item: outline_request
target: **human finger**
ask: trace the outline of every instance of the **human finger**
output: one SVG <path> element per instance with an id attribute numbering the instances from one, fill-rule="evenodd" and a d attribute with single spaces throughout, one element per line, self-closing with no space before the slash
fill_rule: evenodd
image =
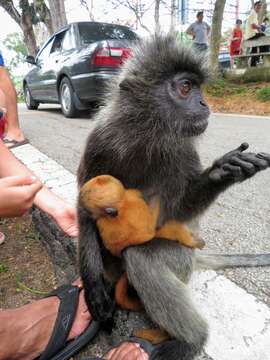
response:
<path id="1" fill-rule="evenodd" d="M 35 176 L 27 175 L 25 176 L 9 176 L 2 179 L 1 180 L 2 184 L 4 184 L 7 186 L 22 186 L 34 184 L 40 182 Z"/>

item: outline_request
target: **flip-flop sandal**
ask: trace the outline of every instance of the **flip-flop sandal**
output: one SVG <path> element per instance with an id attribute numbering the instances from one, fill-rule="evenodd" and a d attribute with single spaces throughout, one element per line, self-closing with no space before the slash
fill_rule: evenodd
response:
<path id="1" fill-rule="evenodd" d="M 134 343 L 139 344 L 142 349 L 149 355 L 149 359 L 155 348 L 159 345 L 153 345 L 148 341 L 141 338 L 135 337 L 131 337 L 119 343 L 117 346 L 118 347 L 122 344 L 126 342 L 130 342 Z M 82 360 L 101 360 L 104 358 L 96 357 L 89 357 L 85 358 L 80 359 Z M 113 349 L 117 347 L 115 345 L 113 348 L 108 350 L 107 353 Z"/>
<path id="2" fill-rule="evenodd" d="M 8 148 L 9 149 L 15 148 L 26 144 L 29 144 L 29 140 L 27 139 L 21 140 L 23 141 L 18 141 L 14 139 L 11 139 L 5 138 L 2 140 L 4 143 Z"/>
<path id="3" fill-rule="evenodd" d="M 48 296 L 58 296 L 60 303 L 57 316 L 52 334 L 47 346 L 43 353 L 35 360 L 67 360 L 81 349 L 92 340 L 99 330 L 99 323 L 93 320 L 83 334 L 73 340 L 67 341 L 76 313 L 79 300 L 79 294 L 81 289 L 77 286 L 69 285 L 63 285 L 58 288 L 49 294 Z"/>

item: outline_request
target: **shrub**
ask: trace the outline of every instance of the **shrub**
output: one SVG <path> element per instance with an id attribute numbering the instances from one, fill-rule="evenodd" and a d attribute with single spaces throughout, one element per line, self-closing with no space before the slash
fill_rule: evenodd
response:
<path id="1" fill-rule="evenodd" d="M 256 97 L 259 101 L 264 102 L 270 101 L 270 86 L 267 86 L 263 88 L 256 91 Z"/>

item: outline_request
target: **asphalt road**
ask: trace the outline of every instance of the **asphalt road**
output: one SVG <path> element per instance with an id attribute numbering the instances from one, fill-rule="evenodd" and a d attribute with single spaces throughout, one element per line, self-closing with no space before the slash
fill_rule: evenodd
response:
<path id="1" fill-rule="evenodd" d="M 220 196 L 216 202 L 202 219 L 202 235 L 206 241 L 209 249 L 224 253 L 247 252 L 253 253 L 270 252 L 270 168 L 250 180 L 233 187 Z M 58 106 L 43 106 L 37 111 L 27 111 L 23 106 L 19 107 L 21 124 L 25 134 L 33 145 L 41 151 L 58 162 L 73 173 L 76 172 L 86 139 L 94 123 L 90 114 L 86 114 L 80 119 L 66 119 L 62 115 Z M 262 151 L 270 153 L 270 118 L 211 115 L 209 127 L 205 135 L 200 139 L 198 144 L 203 163 L 207 166 L 216 158 L 237 147 L 243 142 L 249 142 L 251 151 L 258 152 Z M 226 276 L 270 306 L 270 268 L 259 268 L 257 269 L 245 269 L 229 270 L 225 272 Z"/>

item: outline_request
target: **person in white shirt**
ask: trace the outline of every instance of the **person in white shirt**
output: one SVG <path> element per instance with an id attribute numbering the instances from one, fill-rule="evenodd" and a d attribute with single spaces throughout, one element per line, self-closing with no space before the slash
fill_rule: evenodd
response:
<path id="1" fill-rule="evenodd" d="M 262 7 L 262 1 L 258 1 L 254 3 L 254 6 L 250 13 L 250 14 L 247 19 L 244 37 L 245 40 L 253 40 L 265 35 L 262 31 L 258 19 L 258 14 L 260 11 Z M 259 59 L 259 56 L 252 56 L 251 59 L 251 65 L 252 67 L 256 66 L 257 63 Z M 269 48 L 268 46 L 261 46 L 259 49 L 260 52 L 268 52 Z M 253 47 L 251 51 L 252 54 L 257 52 L 257 47 Z"/>
<path id="2" fill-rule="evenodd" d="M 203 11 L 199 11 L 197 14 L 197 21 L 191 24 L 186 31 L 186 33 L 192 36 L 193 36 L 193 48 L 199 51 L 206 51 L 208 48 L 208 36 L 210 32 L 211 29 L 209 25 L 205 22 L 203 20 L 204 14 L 203 16 Z"/>

